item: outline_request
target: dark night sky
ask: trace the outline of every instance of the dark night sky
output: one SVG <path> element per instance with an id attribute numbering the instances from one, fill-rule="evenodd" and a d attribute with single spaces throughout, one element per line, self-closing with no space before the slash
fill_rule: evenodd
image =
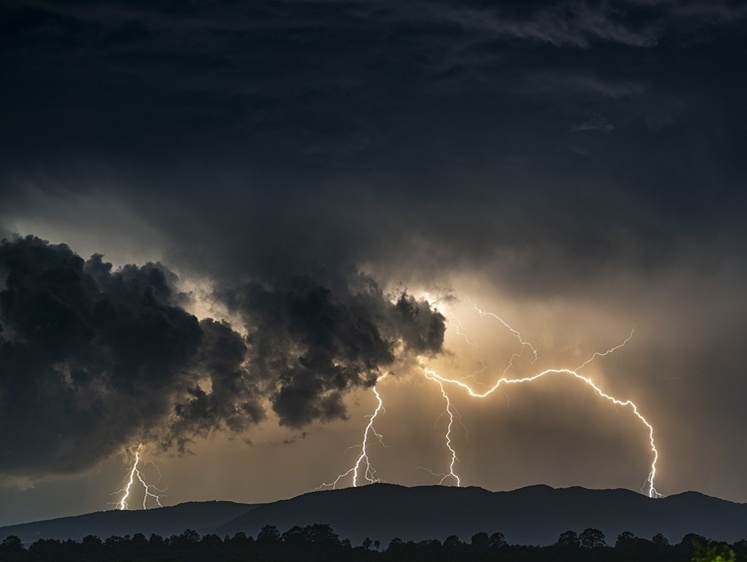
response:
<path id="1" fill-rule="evenodd" d="M 546 368 L 576 367 L 594 353 L 617 345 L 636 327 L 631 342 L 583 371 L 614 395 L 635 400 L 655 428 L 661 457 L 657 485 L 665 495 L 689 489 L 747 502 L 745 432 L 747 421 L 746 259 L 747 9 L 741 2 L 655 0 L 552 2 L 229 1 L 154 2 L 5 0 L 0 8 L 0 238 L 0 422 L 0 524 L 105 508 L 126 469 L 126 453 L 141 442 L 161 467 L 170 503 L 195 499 L 271 500 L 308 491 L 349 467 L 374 400 L 370 386 L 382 373 L 396 373 L 379 387 L 388 409 L 379 426 L 390 448 L 371 452 L 380 478 L 397 483 L 426 484 L 445 469 L 442 396 L 422 375 L 423 364 L 455 378 L 475 374 L 474 384 L 493 384 L 519 346 L 505 327 L 476 314 L 471 302 L 502 317 L 540 350 L 536 364 L 523 355 L 507 373 L 518 378 Z M 567 380 L 551 380 L 477 402 L 450 388 L 464 425 L 455 435 L 463 483 L 501 490 L 541 482 L 557 486 L 640 487 L 650 462 L 644 433 L 634 419 Z M 456 332 L 460 322 L 477 348 Z"/>

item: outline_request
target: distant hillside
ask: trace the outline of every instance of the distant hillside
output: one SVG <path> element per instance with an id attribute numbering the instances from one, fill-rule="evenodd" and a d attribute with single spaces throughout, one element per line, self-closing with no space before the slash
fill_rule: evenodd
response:
<path id="1" fill-rule="evenodd" d="M 660 532 L 677 543 L 687 533 L 694 532 L 713 539 L 736 541 L 747 537 L 747 505 L 734 503 L 691 492 L 655 500 L 628 490 L 590 490 L 578 487 L 557 490 L 546 486 L 532 486 L 509 492 L 490 492 L 480 488 L 457 488 L 438 486 L 409 488 L 384 483 L 357 488 L 310 493 L 288 500 L 262 505 L 221 527 L 219 534 L 232 534 L 239 531 L 254 535 L 266 524 L 273 524 L 283 531 L 295 525 L 327 523 L 340 535 L 357 543 L 368 536 L 385 544 L 396 536 L 404 540 L 443 539 L 453 534 L 467 541 L 476 531 L 503 532 L 508 542 L 514 544 L 553 544 L 563 530 L 581 531 L 590 526 L 602 530 L 612 544 L 620 532 L 631 531 L 637 536 L 649 538 Z"/>
<path id="2" fill-rule="evenodd" d="M 255 536 L 264 525 L 275 525 L 282 532 L 295 525 L 328 524 L 343 538 L 348 538 L 357 545 L 367 536 L 386 545 L 394 536 L 404 540 L 443 539 L 452 534 L 468 541 L 475 532 L 503 532 L 508 542 L 514 544 L 551 544 L 566 530 L 582 531 L 590 526 L 602 530 L 612 545 L 620 532 L 631 531 L 637 536 L 649 538 L 660 532 L 675 543 L 690 531 L 712 539 L 734 542 L 747 537 L 747 504 L 738 504 L 692 492 L 655 500 L 628 490 L 591 490 L 580 488 L 555 489 L 545 486 L 533 486 L 509 492 L 490 492 L 477 487 L 457 488 L 434 486 L 409 488 L 390 484 L 376 484 L 357 488 L 314 492 L 291 499 L 266 504 L 250 505 L 221 502 L 190 503 L 161 509 L 128 512 L 110 511 L 0 528 L 0 539 L 12 534 L 20 536 L 26 544 L 41 538 L 81 538 L 89 533 L 101 537 L 140 533 L 167 536 L 181 533 L 188 528 L 202 533 L 213 532 L 221 536 L 234 534 L 239 531 Z"/>
<path id="3" fill-rule="evenodd" d="M 112 510 L 4 527 L 0 527 L 0 540 L 9 535 L 19 536 L 26 545 L 42 538 L 81 540 L 86 534 L 101 537 L 133 535 L 141 532 L 147 537 L 154 533 L 166 537 L 176 534 L 180 534 L 187 529 L 197 530 L 202 533 L 210 532 L 220 525 L 252 510 L 256 505 L 220 501 L 191 502 L 163 508 L 133 511 L 124 511 Z"/>

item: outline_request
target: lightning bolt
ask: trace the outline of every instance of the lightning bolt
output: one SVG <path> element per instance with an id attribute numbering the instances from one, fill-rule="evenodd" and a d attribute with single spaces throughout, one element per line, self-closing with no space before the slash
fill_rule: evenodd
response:
<path id="1" fill-rule="evenodd" d="M 443 383 L 459 386 L 466 391 L 472 398 L 485 399 L 503 385 L 530 383 L 550 375 L 562 375 L 569 376 L 587 385 L 599 396 L 618 406 L 629 408 L 633 413 L 647 429 L 652 457 L 649 473 L 643 486 L 649 497 L 654 498 L 663 496 L 655 488 L 656 467 L 659 455 L 654 438 L 654 428 L 640 412 L 637 405 L 631 400 L 621 400 L 606 393 L 589 378 L 577 372 L 596 358 L 605 356 L 624 346 L 632 338 L 633 330 L 623 343 L 602 353 L 596 353 L 579 367 L 575 369 L 547 369 L 531 376 L 520 378 L 508 378 L 503 376 L 484 392 L 477 392 L 462 379 L 452 379 L 442 376 L 430 369 L 424 368 L 424 372 L 426 377 L 439 383 L 442 395 L 447 396 Z M 455 459 L 454 450 L 450 447 L 449 430 L 446 439 L 452 454 L 451 466 L 453 471 Z M 515 335 L 519 333 L 509 327 Z M 446 406 L 449 406 L 448 397 Z"/>
<path id="2" fill-rule="evenodd" d="M 450 398 L 443 385 L 443 381 L 430 375 L 428 370 L 422 365 L 426 378 L 437 383 L 441 393 L 446 403 L 444 414 L 448 415 L 449 421 L 444 437 L 444 443 L 450 454 L 449 472 L 438 474 L 428 468 L 420 467 L 436 476 L 441 476 L 440 485 L 450 477 L 455 480 L 457 488 L 461 486 L 461 481 L 455 470 L 455 465 L 460 461 L 452 444 L 451 435 L 454 419 Z M 482 310 L 470 300 L 471 303 L 480 316 L 488 316 L 497 320 L 513 334 L 520 344 L 521 351 L 512 355 L 502 374 L 503 378 L 513 366 L 514 361 L 522 356 L 524 349 L 528 347 L 531 351 L 533 356 L 532 363 L 536 362 L 538 355 L 538 351 L 532 344 L 525 340 L 521 333 L 496 314 Z M 449 325 L 455 328 L 457 334 L 465 339 L 468 344 L 476 348 L 478 347 L 477 343 L 471 341 L 461 321 L 452 314 L 450 315 L 456 323 L 449 321 Z M 465 380 L 471 379 L 482 386 L 487 386 L 477 381 L 476 375 L 487 370 L 485 367 L 478 372 L 460 379 L 460 383 L 466 385 Z"/>
<path id="3" fill-rule="evenodd" d="M 455 470 L 455 466 L 458 461 L 456 452 L 452 445 L 451 439 L 451 435 L 454 419 L 450 398 L 445 389 L 441 379 L 433 376 L 426 369 L 425 376 L 438 384 L 442 395 L 446 403 L 446 411 L 449 420 L 444 438 L 446 447 L 450 453 L 449 472 L 442 476 L 439 484 L 443 484 L 450 477 L 454 479 L 457 487 L 461 487 L 461 481 Z"/>
<path id="4" fill-rule="evenodd" d="M 159 507 L 163 507 L 160 500 L 160 496 L 152 491 L 163 492 L 163 490 L 159 489 L 152 485 L 147 484 L 139 466 L 141 460 L 140 455 L 142 444 L 139 444 L 135 452 L 134 460 L 128 476 L 126 485 L 116 493 L 123 493 L 122 497 L 116 505 L 118 510 L 126 510 L 130 509 L 128 499 L 132 492 L 132 488 L 137 478 L 143 488 L 144 492 L 142 504 L 142 509 L 147 509 L 147 502 L 149 498 L 153 498 Z"/>
<path id="5" fill-rule="evenodd" d="M 474 347 L 477 347 L 477 343 L 470 340 L 468 335 L 465 330 L 461 321 L 451 312 L 445 313 L 452 319 L 446 321 L 450 326 L 454 328 L 457 335 L 463 337 L 468 344 Z"/>
<path id="6" fill-rule="evenodd" d="M 531 351 L 533 355 L 533 361 L 537 361 L 538 353 L 537 349 L 530 343 L 524 339 L 520 332 L 512 327 L 504 320 L 502 318 L 491 312 L 487 312 L 481 309 L 474 303 L 470 301 L 474 308 L 478 313 L 482 317 L 488 316 L 494 318 L 510 331 L 519 342 L 523 348 L 528 347 Z M 504 371 L 504 373 L 513 365 L 513 360 L 518 356 L 514 354 L 508 366 Z"/>
<path id="7" fill-rule="evenodd" d="M 440 478 L 439 484 L 444 484 L 448 479 L 452 479 L 457 487 L 461 486 L 461 481 L 456 469 L 459 459 L 452 440 L 452 432 L 455 420 L 455 409 L 445 385 L 455 385 L 466 391 L 470 397 L 477 399 L 486 399 L 501 387 L 515 384 L 530 383 L 551 375 L 568 376 L 590 387 L 595 394 L 617 406 L 629 408 L 635 416 L 646 428 L 652 459 L 649 471 L 642 489 L 651 498 L 663 497 L 655 488 L 659 453 L 655 442 L 653 425 L 641 414 L 637 405 L 631 400 L 621 400 L 605 392 L 589 377 L 578 372 L 598 358 L 606 356 L 625 346 L 634 335 L 635 327 L 623 342 L 603 352 L 597 352 L 575 369 L 562 368 L 544 370 L 533 375 L 519 378 L 511 378 L 507 376 L 517 358 L 521 357 L 525 349 L 530 349 L 533 363 L 538 359 L 538 350 L 517 330 L 496 314 L 482 310 L 475 304 L 471 303 L 480 316 L 493 318 L 509 330 L 520 344 L 521 351 L 513 354 L 501 377 L 490 387 L 475 380 L 475 375 L 459 378 L 450 378 L 443 376 L 422 364 L 420 366 L 425 377 L 437 384 L 445 403 L 444 415 L 448 416 L 448 422 L 444 436 L 444 444 L 449 453 L 448 472 L 438 474 L 426 468 L 419 467 Z M 382 398 L 375 384 L 372 389 L 377 400 L 377 404 L 364 430 L 360 446 L 360 453 L 352 467 L 331 482 L 321 484 L 319 488 L 335 488 L 346 478 L 352 474 L 352 484 L 355 488 L 361 483 L 371 483 L 380 482 L 368 456 L 369 443 L 373 435 L 384 446 L 383 437 L 375 430 L 375 420 L 380 413 L 385 411 Z M 448 323 L 470 346 L 477 347 L 477 344 L 470 340 L 462 323 L 451 314 L 454 321 Z M 472 379 L 483 387 L 484 391 L 477 391 L 465 381 Z M 377 384 L 389 374 L 387 373 L 378 379 Z"/>
<path id="8" fill-rule="evenodd" d="M 351 474 L 353 475 L 352 480 L 353 488 L 358 486 L 361 474 L 367 483 L 371 483 L 382 482 L 376 476 L 376 472 L 372 465 L 368 456 L 368 446 L 371 435 L 375 436 L 380 443 L 385 446 L 382 435 L 376 431 L 374 424 L 379 413 L 385 412 L 383 401 L 376 386 L 380 382 L 390 374 L 386 373 L 379 377 L 372 389 L 377 401 L 377 405 L 373 413 L 369 416 L 369 420 L 364 430 L 362 440 L 360 446 L 360 453 L 353 466 L 347 471 L 339 475 L 333 482 L 321 484 L 317 489 L 326 488 L 330 488 L 335 489 L 340 482 Z"/>

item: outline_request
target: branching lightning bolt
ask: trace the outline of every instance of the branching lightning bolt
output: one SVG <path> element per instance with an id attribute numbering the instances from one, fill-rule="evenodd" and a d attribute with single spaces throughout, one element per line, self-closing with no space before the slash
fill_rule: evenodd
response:
<path id="1" fill-rule="evenodd" d="M 447 313 L 451 320 L 446 320 L 449 326 L 453 327 L 458 335 L 464 338 L 467 343 L 473 347 L 477 347 L 477 343 L 470 340 L 465 330 L 461 321 L 452 313 Z"/>
<path id="2" fill-rule="evenodd" d="M 130 509 L 128 501 L 134 484 L 136 479 L 139 481 L 143 488 L 144 492 L 142 504 L 142 509 L 147 509 L 147 503 L 149 498 L 153 498 L 159 507 L 163 507 L 160 500 L 161 496 L 152 491 L 162 492 L 164 491 L 152 485 L 147 484 L 139 466 L 141 460 L 140 455 L 142 444 L 139 444 L 135 452 L 134 460 L 128 476 L 127 482 L 124 488 L 116 492 L 124 494 L 116 505 L 118 510 L 126 510 Z"/>
<path id="3" fill-rule="evenodd" d="M 592 362 L 598 357 L 604 357 L 610 354 L 619 349 L 623 348 L 632 338 L 635 332 L 635 328 L 632 328 L 630 333 L 628 337 L 620 344 L 611 348 L 604 352 L 596 352 L 586 361 L 580 366 L 575 369 L 576 372 L 580 370 Z"/>
<path id="4" fill-rule="evenodd" d="M 443 397 L 446 403 L 446 411 L 449 420 L 445 436 L 445 447 L 449 450 L 450 454 L 449 472 L 442 476 L 439 484 L 443 484 L 450 477 L 454 479 L 457 487 L 461 487 L 461 481 L 455 470 L 455 466 L 458 461 L 456 452 L 452 445 L 451 435 L 454 419 L 451 402 L 449 396 L 446 392 L 441 379 L 433 376 L 426 370 L 425 376 L 439 385 Z"/>
<path id="5" fill-rule="evenodd" d="M 475 303 L 471 303 L 480 316 L 488 316 L 497 320 L 512 333 L 519 342 L 522 347 L 528 347 L 531 351 L 533 355 L 533 359 L 536 360 L 538 356 L 538 351 L 532 344 L 525 340 L 519 331 L 515 329 L 500 317 L 493 313 L 484 311 L 478 307 Z M 506 371 L 510 368 L 516 355 L 511 360 L 508 367 L 507 366 Z"/>
<path id="6" fill-rule="evenodd" d="M 368 454 L 369 439 L 371 435 L 375 436 L 380 443 L 385 446 L 382 435 L 376 431 L 374 424 L 379 413 L 385 412 L 382 399 L 375 384 L 372 389 L 377 401 L 377 405 L 374 411 L 369 417 L 369 421 L 365 428 L 360 446 L 360 453 L 353 466 L 347 471 L 339 475 L 333 482 L 320 484 L 319 488 L 330 488 L 335 489 L 340 482 L 348 476 L 352 474 L 352 486 L 357 488 L 361 474 L 367 483 L 382 482 L 376 476 L 376 472 L 371 463 Z M 389 375 L 386 373 L 376 380 L 376 385 Z"/>
<path id="7" fill-rule="evenodd" d="M 611 402 L 616 405 L 630 408 L 635 416 L 644 424 L 648 432 L 650 448 L 653 458 L 650 466 L 650 470 L 643 487 L 646 491 L 649 497 L 662 497 L 655 487 L 656 467 L 659 455 L 655 442 L 653 427 L 640 412 L 637 405 L 631 400 L 620 400 L 606 393 L 588 377 L 581 375 L 578 371 L 597 357 L 605 356 L 622 347 L 631 339 L 633 331 L 629 337 L 621 344 L 610 349 L 603 353 L 596 353 L 579 367 L 575 369 L 548 369 L 531 376 L 513 379 L 503 376 L 484 392 L 477 392 L 461 379 L 452 379 L 442 376 L 430 369 L 424 369 L 425 377 L 438 382 L 442 392 L 446 396 L 443 383 L 456 385 L 467 391 L 470 396 L 474 398 L 483 399 L 489 396 L 504 384 L 508 385 L 532 382 L 551 374 L 567 375 L 581 381 L 590 387 L 599 396 Z M 452 467 L 454 462 L 452 457 Z M 515 334 L 515 331 L 509 327 Z"/>
<path id="8" fill-rule="evenodd" d="M 510 378 L 506 375 L 514 365 L 514 361 L 521 356 L 526 347 L 532 352 L 532 364 L 538 359 L 538 350 L 525 339 L 523 335 L 494 313 L 485 311 L 472 303 L 479 316 L 494 318 L 510 331 L 521 346 L 521 352 L 513 354 L 501 376 L 491 387 L 480 383 L 485 389 L 481 392 L 476 391 L 465 380 L 475 379 L 475 375 L 459 378 L 449 378 L 421 365 L 425 377 L 437 384 L 446 405 L 444 413 L 449 419 L 444 436 L 445 447 L 449 452 L 448 472 L 438 474 L 426 468 L 419 467 L 440 478 L 439 484 L 444 484 L 448 479 L 452 479 L 456 486 L 461 486 L 461 480 L 455 469 L 459 461 L 452 439 L 452 432 L 455 420 L 455 410 L 445 385 L 456 385 L 466 391 L 470 397 L 484 400 L 504 385 L 508 385 L 533 382 L 549 375 L 565 375 L 580 381 L 590 387 L 596 395 L 618 406 L 629 408 L 640 422 L 646 427 L 652 458 L 648 475 L 642 488 L 652 499 L 663 496 L 654 488 L 659 454 L 654 437 L 654 428 L 640 412 L 637 405 L 631 400 L 621 400 L 605 392 L 589 377 L 583 375 L 578 372 L 599 357 L 604 357 L 625 346 L 634 335 L 635 328 L 622 343 L 602 352 L 597 352 L 575 369 L 561 368 L 544 370 L 533 375 L 519 378 Z M 375 385 L 372 389 L 377 400 L 377 404 L 364 430 L 360 446 L 360 453 L 352 467 L 330 483 L 323 483 L 319 488 L 336 488 L 346 478 L 352 475 L 352 485 L 356 488 L 359 484 L 380 482 L 368 456 L 369 444 L 373 434 L 383 446 L 383 437 L 375 430 L 375 422 L 378 415 L 385 411 L 382 398 Z M 477 348 L 477 344 L 470 340 L 461 322 L 452 315 L 454 322 L 448 322 L 463 339 L 470 345 Z M 388 373 L 378 379 L 377 383 L 386 377 Z M 125 502 L 127 493 L 120 504 Z"/>

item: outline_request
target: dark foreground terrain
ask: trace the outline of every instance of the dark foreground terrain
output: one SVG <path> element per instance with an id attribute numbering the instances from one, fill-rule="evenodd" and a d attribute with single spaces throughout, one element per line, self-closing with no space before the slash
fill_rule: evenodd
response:
<path id="1" fill-rule="evenodd" d="M 202 537 L 193 530 L 166 538 L 156 535 L 147 538 L 141 534 L 123 537 L 116 536 L 103 540 L 94 536 L 86 536 L 82 541 L 42 539 L 25 548 L 17 536 L 7 537 L 0 545 L 0 560 L 10 562 L 81 561 L 202 561 L 206 560 L 251 561 L 339 560 L 352 561 L 460 561 L 464 560 L 545 561 L 734 562 L 747 560 L 747 540 L 732 545 L 712 542 L 703 537 L 692 534 L 686 535 L 678 544 L 672 545 L 660 533 L 649 539 L 635 537 L 631 532 L 621 533 L 610 547 L 602 531 L 590 528 L 578 533 L 572 531 L 562 532 L 555 544 L 548 546 L 508 545 L 502 532 L 478 532 L 466 542 L 453 535 L 443 540 L 404 541 L 396 537 L 383 549 L 379 542 L 366 538 L 361 545 L 353 546 L 348 539 L 341 539 L 328 525 L 316 524 L 304 527 L 294 527 L 281 534 L 275 526 L 264 527 L 256 538 L 240 532 L 223 538 L 211 533 Z"/>
<path id="2" fill-rule="evenodd" d="M 509 492 L 490 492 L 482 489 L 430 486 L 409 488 L 390 484 L 377 484 L 363 487 L 309 493 L 287 500 L 255 505 L 220 502 L 191 503 L 144 511 L 109 511 L 0 528 L 0 561 L 13 560 L 226 560 L 602 560 L 704 560 L 746 560 L 747 506 L 690 492 L 656 500 L 628 490 L 553 489 L 546 486 L 533 486 Z"/>

